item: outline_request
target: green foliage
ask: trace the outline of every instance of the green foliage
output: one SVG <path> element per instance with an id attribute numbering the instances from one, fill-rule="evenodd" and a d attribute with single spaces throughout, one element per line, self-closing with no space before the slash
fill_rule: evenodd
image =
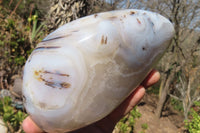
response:
<path id="1" fill-rule="evenodd" d="M 146 123 L 144 123 L 140 126 L 142 127 L 142 131 L 138 132 L 141 133 L 145 133 L 145 132 L 148 128 L 148 124 Z"/>
<path id="2" fill-rule="evenodd" d="M 190 133 L 200 133 L 200 112 L 196 112 L 196 111 L 192 109 L 191 112 L 192 120 L 188 121 L 190 120 L 186 120 L 185 123 L 186 127 Z"/>
<path id="3" fill-rule="evenodd" d="M 159 85 L 160 84 L 157 84 L 151 87 L 146 90 L 148 94 L 154 94 L 158 95 L 159 93 L 159 88 L 160 90 Z"/>
<path id="4" fill-rule="evenodd" d="M 128 115 L 123 118 L 118 122 L 116 127 L 118 128 L 120 132 L 124 133 L 124 132 L 128 133 L 132 133 L 134 129 L 134 125 L 136 120 L 136 118 L 140 118 L 141 117 L 141 113 L 139 113 L 139 112 L 136 108 L 136 106 Z"/>
<path id="5" fill-rule="evenodd" d="M 170 102 L 174 109 L 179 111 L 183 112 L 183 105 L 181 101 L 179 100 L 177 100 L 173 98 L 172 99 L 171 97 Z"/>
<path id="6" fill-rule="evenodd" d="M 148 125 L 149 124 L 145 123 L 141 125 L 142 129 L 146 130 L 147 128 L 148 130 Z"/>
<path id="7" fill-rule="evenodd" d="M 200 101 L 195 101 L 194 104 L 195 106 L 200 107 Z"/>
<path id="8" fill-rule="evenodd" d="M 25 118 L 27 115 L 23 112 L 19 110 L 18 111 L 13 107 L 12 107 L 11 103 L 12 105 L 12 101 L 10 97 L 4 97 L 4 98 L 0 100 L 0 117 L 1 115 L 3 119 L 7 126 L 8 126 L 8 124 L 14 129 L 11 129 L 15 131 L 19 130 L 22 122 Z"/>
<path id="9" fill-rule="evenodd" d="M 146 133 L 144 131 L 140 131 L 139 133 Z"/>

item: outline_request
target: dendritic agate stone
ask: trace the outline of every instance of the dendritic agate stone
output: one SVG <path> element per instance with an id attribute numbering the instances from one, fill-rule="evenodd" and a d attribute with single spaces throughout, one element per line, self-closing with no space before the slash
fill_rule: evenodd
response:
<path id="1" fill-rule="evenodd" d="M 91 15 L 74 21 L 64 25 L 49 35 L 40 43 L 37 46 L 30 56 L 26 63 L 24 70 L 23 85 L 24 104 L 32 119 L 44 130 L 48 132 L 68 132 L 85 126 L 103 118 L 111 112 L 140 84 L 162 56 L 168 47 L 174 32 L 173 25 L 165 18 L 159 14 L 147 11 L 130 9 L 126 10 L 113 11 Z"/>

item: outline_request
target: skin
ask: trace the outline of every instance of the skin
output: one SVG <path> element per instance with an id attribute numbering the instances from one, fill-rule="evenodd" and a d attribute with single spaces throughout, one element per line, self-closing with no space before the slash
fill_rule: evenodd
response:
<path id="1" fill-rule="evenodd" d="M 138 86 L 134 92 L 130 94 L 128 98 L 114 110 L 114 111 L 104 118 L 88 126 L 72 132 L 73 133 L 112 133 L 113 130 L 116 124 L 119 120 L 133 109 L 139 102 L 143 97 L 145 93 L 145 89 L 146 89 L 156 83 L 160 78 L 160 74 L 158 71 L 154 70 L 152 70 L 146 78 L 141 84 L 142 85 Z M 44 133 L 31 119 L 29 115 L 25 120 L 24 120 L 22 125 L 25 132 L 28 133 Z"/>

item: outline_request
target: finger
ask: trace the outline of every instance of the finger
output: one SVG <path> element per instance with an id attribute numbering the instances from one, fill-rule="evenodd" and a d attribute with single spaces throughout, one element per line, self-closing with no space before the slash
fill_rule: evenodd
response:
<path id="1" fill-rule="evenodd" d="M 125 115 L 133 109 L 140 101 L 144 96 L 145 94 L 145 88 L 142 86 L 140 86 L 137 88 L 136 89 L 131 95 L 130 93 L 130 96 L 124 101 L 128 103 L 128 106 L 127 106 L 125 111 L 123 115 Z"/>
<path id="2" fill-rule="evenodd" d="M 143 97 L 144 97 L 145 91 L 146 88 L 153 85 L 153 84 L 157 83 L 160 78 L 160 73 L 156 70 L 152 70 L 147 77 L 142 83 L 142 85 L 141 85 L 138 87 L 137 87 L 135 91 L 131 93 L 129 97 L 121 104 L 125 103 L 124 102 L 128 104 L 128 106 L 124 107 L 127 109 L 125 110 L 123 115 L 125 115 L 132 110 L 134 106 L 136 106 Z"/>
<path id="3" fill-rule="evenodd" d="M 22 126 L 24 131 L 27 133 L 43 133 L 43 132 L 32 120 L 29 116 L 23 121 L 23 122 Z"/>
<path id="4" fill-rule="evenodd" d="M 137 87 L 135 91 L 129 95 L 127 99 L 118 107 L 108 116 L 110 120 L 114 121 L 112 122 L 117 122 L 125 115 L 133 109 L 133 107 L 137 105 L 138 103 L 143 97 L 145 93 L 145 88 L 142 86 L 138 86 L 140 87 Z"/>
<path id="5" fill-rule="evenodd" d="M 152 70 L 145 79 L 142 83 L 142 85 L 146 88 L 147 88 L 158 82 L 160 78 L 160 73 L 156 70 Z"/>

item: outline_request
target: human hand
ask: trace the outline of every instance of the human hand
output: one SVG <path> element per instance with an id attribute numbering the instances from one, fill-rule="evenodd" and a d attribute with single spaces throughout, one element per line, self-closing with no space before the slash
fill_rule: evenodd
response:
<path id="1" fill-rule="evenodd" d="M 152 70 L 146 78 L 141 84 L 141 85 L 136 88 L 135 91 L 130 94 L 128 98 L 126 98 L 124 102 L 119 105 L 114 111 L 104 118 L 90 125 L 80 129 L 72 132 L 73 133 L 112 133 L 113 130 L 117 122 L 124 116 L 133 109 L 134 105 L 135 107 L 143 97 L 145 93 L 145 89 L 154 84 L 160 79 L 160 75 L 158 71 L 154 70 Z M 27 117 L 23 122 L 23 128 L 26 133 L 43 133 L 43 131 L 32 121 L 30 117 Z"/>

